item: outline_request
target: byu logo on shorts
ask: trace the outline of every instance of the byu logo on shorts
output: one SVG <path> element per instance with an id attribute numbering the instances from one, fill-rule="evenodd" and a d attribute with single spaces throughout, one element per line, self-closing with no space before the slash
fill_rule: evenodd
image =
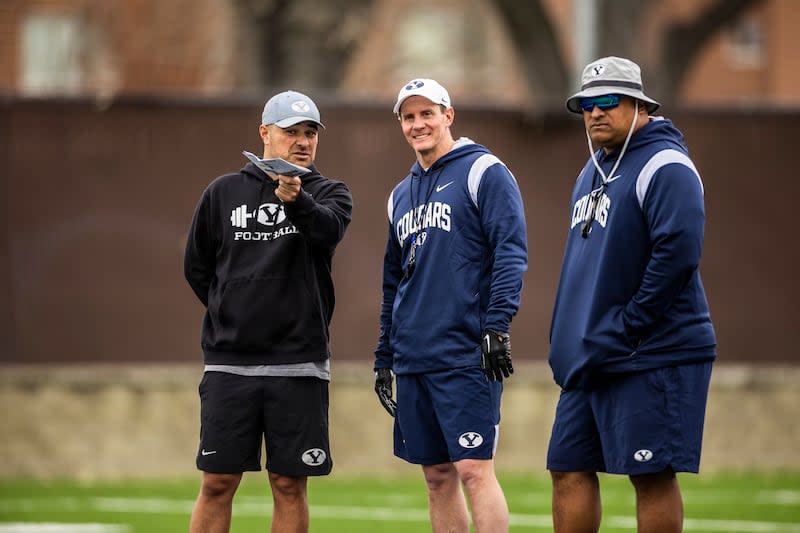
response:
<path id="1" fill-rule="evenodd" d="M 301 457 L 303 462 L 308 465 L 313 467 L 320 466 L 325 462 L 327 456 L 324 450 L 318 448 L 315 448 L 304 451 Z"/>
<path id="2" fill-rule="evenodd" d="M 634 459 L 638 462 L 647 462 L 653 458 L 653 452 L 647 449 L 642 449 L 634 452 Z"/>
<path id="3" fill-rule="evenodd" d="M 458 441 L 460 446 L 470 449 L 479 447 L 483 442 L 483 437 L 479 434 L 475 432 L 465 432 L 460 436 Z"/>

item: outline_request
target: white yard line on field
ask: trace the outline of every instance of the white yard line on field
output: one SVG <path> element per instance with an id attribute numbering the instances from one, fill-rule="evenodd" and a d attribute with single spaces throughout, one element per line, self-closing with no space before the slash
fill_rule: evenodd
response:
<path id="1" fill-rule="evenodd" d="M 54 523 L 50 522 L 44 523 L 21 523 L 0 523 L 0 533 L 125 533 L 131 530 L 128 526 L 89 523 L 79 524 Z"/>
<path id="2" fill-rule="evenodd" d="M 151 498 L 91 498 L 79 503 L 72 497 L 46 500 L 8 499 L 0 502 L 0 510 L 7 511 L 23 510 L 30 511 L 34 509 L 71 511 L 76 510 L 90 510 L 118 513 L 171 514 L 190 515 L 194 501 Z M 312 505 L 310 511 L 312 518 L 329 518 L 364 521 L 425 522 L 429 520 L 428 510 L 421 508 Z M 800 524 L 795 523 L 737 520 L 695 519 L 687 517 L 685 524 L 686 530 L 735 533 L 800 533 Z M 123 526 L 104 526 L 100 524 L 89 524 L 94 527 L 108 529 L 91 529 L 84 524 L 81 529 L 63 529 L 72 525 L 52 524 L 62 529 L 46 529 L 37 524 L 37 528 L 21 529 L 8 529 L 14 527 L 23 527 L 27 524 L 0 524 L 0 533 L 123 533 L 128 530 Z M 234 516 L 268 516 L 272 514 L 271 504 L 252 498 L 243 498 L 234 503 Z M 511 513 L 509 524 L 537 529 L 552 530 L 552 523 L 550 514 L 533 514 Z M 602 523 L 621 529 L 636 530 L 636 518 L 631 516 L 605 516 Z"/>
<path id="3" fill-rule="evenodd" d="M 684 489 L 682 491 L 684 503 L 709 505 L 737 503 L 764 506 L 797 506 L 800 502 L 800 490 L 777 489 L 773 490 L 762 490 L 755 493 L 732 489 L 713 490 L 693 489 Z M 633 496 L 631 492 L 629 501 L 633 501 Z"/>
<path id="4" fill-rule="evenodd" d="M 733 533 L 800 533 L 800 524 L 743 520 L 699 519 L 686 518 L 684 522 L 684 529 L 688 531 L 707 531 Z M 603 517 L 603 523 L 617 528 L 636 530 L 636 517 Z"/>

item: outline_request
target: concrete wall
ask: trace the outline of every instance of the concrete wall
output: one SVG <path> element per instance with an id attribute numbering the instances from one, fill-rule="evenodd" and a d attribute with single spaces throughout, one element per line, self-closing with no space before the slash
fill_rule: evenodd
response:
<path id="1" fill-rule="evenodd" d="M 82 479 L 165 476 L 188 477 L 197 475 L 194 465 L 199 429 L 197 386 L 201 372 L 199 364 L 166 366 L 97 365 L 49 368 L 25 366 L 6 366 L 0 376 L 0 407 L 5 416 L 0 446 L 0 477 L 54 478 L 67 476 Z M 800 387 L 800 367 L 755 368 L 744 366 L 717 365 L 713 374 L 704 441 L 703 470 L 800 468 Z M 336 362 L 331 390 L 331 435 L 336 474 L 416 472 L 416 468 L 394 458 L 391 452 L 391 420 L 379 405 L 372 390 L 372 373 L 368 364 Z M 535 364 L 520 364 L 505 390 L 497 464 L 500 471 L 543 473 L 547 445 L 558 390 L 551 380 L 548 367 Z"/>

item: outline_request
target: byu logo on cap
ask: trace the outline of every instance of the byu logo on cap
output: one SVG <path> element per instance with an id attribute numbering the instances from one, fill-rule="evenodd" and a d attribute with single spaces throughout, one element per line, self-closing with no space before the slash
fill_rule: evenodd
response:
<path id="1" fill-rule="evenodd" d="M 423 86 L 424 86 L 424 82 L 420 80 L 414 80 L 408 84 L 405 88 L 407 90 L 411 90 L 415 88 L 419 88 Z"/>
<path id="2" fill-rule="evenodd" d="M 594 66 L 593 65 L 592 70 L 593 76 L 598 76 L 602 75 L 605 69 L 605 65 L 603 64 L 598 64 Z"/>
<path id="3" fill-rule="evenodd" d="M 304 101 L 300 100 L 298 100 L 291 104 L 291 107 L 294 111 L 304 113 L 309 111 L 310 107 L 308 103 Z"/>

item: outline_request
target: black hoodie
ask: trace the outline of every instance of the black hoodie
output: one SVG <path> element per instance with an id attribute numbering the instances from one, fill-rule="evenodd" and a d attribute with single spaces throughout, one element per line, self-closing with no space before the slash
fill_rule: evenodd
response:
<path id="1" fill-rule="evenodd" d="M 184 270 L 187 281 L 207 310 L 203 323 L 201 341 L 206 364 L 247 365 L 298 363 L 326 360 L 329 356 L 329 326 L 335 303 L 331 266 L 336 245 L 340 242 L 351 219 L 352 197 L 344 182 L 325 178 L 312 166 L 312 173 L 301 177 L 302 189 L 295 202 L 283 204 L 274 194 L 278 183 L 249 162 L 240 172 L 217 177 L 205 190 L 196 209 L 188 236 L 184 261 Z"/>

